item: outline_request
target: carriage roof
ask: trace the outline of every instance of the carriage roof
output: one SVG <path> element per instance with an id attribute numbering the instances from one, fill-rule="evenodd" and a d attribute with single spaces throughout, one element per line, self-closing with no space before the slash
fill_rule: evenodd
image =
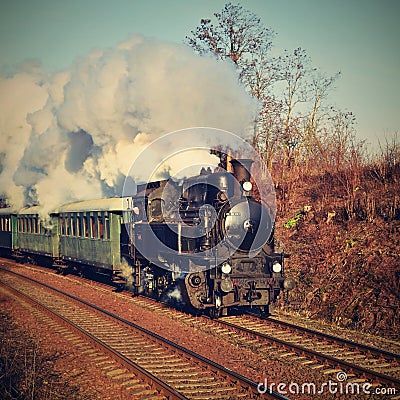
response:
<path id="1" fill-rule="evenodd" d="M 49 214 L 54 214 L 70 212 L 102 211 L 123 211 L 123 198 L 105 198 L 107 199 L 102 199 L 85 201 L 81 201 L 69 203 L 63 205 L 53 210 L 50 210 Z M 0 215 L 12 215 L 10 214 L 19 215 L 35 215 L 43 213 L 43 206 L 29 206 L 18 210 L 14 208 L 10 207 L 0 209 Z"/>
<path id="2" fill-rule="evenodd" d="M 59 207 L 54 213 L 77 212 L 96 211 L 123 211 L 123 198 L 106 198 L 108 199 L 103 199 L 84 201 L 75 202 L 66 204 Z"/>

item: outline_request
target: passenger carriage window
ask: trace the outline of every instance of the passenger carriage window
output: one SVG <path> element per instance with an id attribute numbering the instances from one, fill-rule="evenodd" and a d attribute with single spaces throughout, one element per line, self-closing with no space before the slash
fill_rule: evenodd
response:
<path id="1" fill-rule="evenodd" d="M 9 216 L 6 220 L 7 227 L 7 231 L 9 231 L 10 233 L 11 229 L 11 224 L 10 222 L 11 220 Z"/>
<path id="2" fill-rule="evenodd" d="M 72 236 L 76 236 L 76 217 L 77 216 L 73 215 L 71 217 L 71 234 Z"/>
<path id="3" fill-rule="evenodd" d="M 60 226 L 60 233 L 61 235 L 65 235 L 64 220 L 64 219 L 63 215 L 60 215 L 60 220 L 59 218 Z"/>
<path id="4" fill-rule="evenodd" d="M 82 235 L 82 219 L 81 215 L 78 215 L 77 218 L 77 236 L 81 237 Z"/>
<path id="5" fill-rule="evenodd" d="M 67 217 L 65 219 L 65 225 L 66 235 L 69 236 L 70 234 L 70 219 L 71 218 Z"/>
<path id="6" fill-rule="evenodd" d="M 104 224 L 104 239 L 108 240 L 109 238 L 110 240 L 110 223 L 109 216 L 107 215 L 105 215 Z"/>
<path id="7" fill-rule="evenodd" d="M 88 226 L 87 216 L 85 214 L 83 217 L 83 229 L 84 235 L 85 237 L 89 237 L 89 233 Z"/>
<path id="8" fill-rule="evenodd" d="M 32 219 L 33 218 L 29 217 L 27 219 L 27 231 L 28 233 L 32 233 Z"/>
<path id="9" fill-rule="evenodd" d="M 1 231 L 5 231 L 4 226 L 4 218 L 2 217 L 0 217 L 0 221 L 1 221 L 0 227 Z"/>
<path id="10" fill-rule="evenodd" d="M 26 233 L 28 232 L 28 219 L 26 216 L 24 219 L 24 226 L 23 230 L 25 234 Z"/>
<path id="11" fill-rule="evenodd" d="M 103 212 L 101 215 L 100 212 L 97 218 L 98 226 L 98 236 L 101 240 L 102 239 L 104 238 L 103 225 Z"/>
<path id="12" fill-rule="evenodd" d="M 92 238 L 96 238 L 96 229 L 95 218 L 94 216 L 90 216 L 90 237 Z"/>

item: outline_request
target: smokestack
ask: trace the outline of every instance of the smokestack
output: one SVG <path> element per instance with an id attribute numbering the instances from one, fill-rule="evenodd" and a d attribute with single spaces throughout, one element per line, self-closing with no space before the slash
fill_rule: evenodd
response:
<path id="1" fill-rule="evenodd" d="M 245 181 L 250 181 L 250 176 L 251 166 L 253 162 L 253 160 L 249 159 L 234 159 L 229 162 L 232 164 L 233 169 L 233 173 L 238 182 L 241 183 Z"/>
<path id="2" fill-rule="evenodd" d="M 233 168 L 233 174 L 237 182 L 235 182 L 234 189 L 235 196 L 242 196 L 242 186 L 243 182 L 247 182 L 250 181 L 250 174 L 251 166 L 254 160 L 248 159 L 234 159 L 229 162 Z"/>

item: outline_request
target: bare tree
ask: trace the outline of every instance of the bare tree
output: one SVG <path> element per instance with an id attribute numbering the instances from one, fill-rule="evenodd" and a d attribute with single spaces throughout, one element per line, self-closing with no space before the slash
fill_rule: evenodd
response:
<path id="1" fill-rule="evenodd" d="M 242 82 L 248 85 L 250 93 L 256 97 L 261 98 L 263 90 L 271 79 L 265 67 L 267 60 L 267 55 L 271 49 L 272 43 L 271 39 L 274 35 L 273 31 L 263 25 L 259 17 L 239 5 L 228 3 L 224 7 L 220 13 L 214 13 L 215 20 L 215 24 L 209 19 L 202 19 L 199 26 L 186 37 L 186 42 L 200 54 L 209 53 L 216 55 L 219 59 L 230 59 L 238 66 L 240 75 Z"/>
<path id="2" fill-rule="evenodd" d="M 322 126 L 323 126 L 329 116 L 329 111 L 333 109 L 324 105 L 324 102 L 333 86 L 334 82 L 339 78 L 340 72 L 330 76 L 324 74 L 317 70 L 313 70 L 312 76 L 309 89 L 311 102 L 311 108 L 305 125 L 303 143 L 305 151 L 305 169 L 308 171 L 310 159 L 316 152 L 322 153 L 323 151 L 320 135 Z"/>
<path id="3" fill-rule="evenodd" d="M 310 58 L 304 49 L 298 48 L 290 52 L 285 50 L 282 56 L 273 58 L 270 53 L 274 32 L 263 25 L 259 17 L 239 5 L 227 3 L 220 13 L 214 13 L 214 19 L 202 19 L 199 26 L 186 37 L 186 42 L 200 54 L 213 54 L 220 60 L 230 60 L 237 66 L 240 79 L 251 95 L 260 100 L 260 108 L 253 140 L 253 144 L 265 159 L 269 169 L 274 161 L 281 160 L 282 179 L 285 171 L 300 162 L 305 162 L 307 170 L 310 157 L 323 144 L 318 136 L 320 123 L 326 118 L 323 103 L 339 74 L 330 77 L 325 76 L 312 67 Z"/>

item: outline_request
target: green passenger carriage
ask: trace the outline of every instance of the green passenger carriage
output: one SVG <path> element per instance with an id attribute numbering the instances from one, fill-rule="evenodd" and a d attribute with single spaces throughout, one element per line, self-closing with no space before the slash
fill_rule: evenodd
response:
<path id="1" fill-rule="evenodd" d="M 67 265 L 74 265 L 79 268 L 81 264 L 93 267 L 96 272 L 111 276 L 120 270 L 121 264 L 121 242 L 120 237 L 121 233 L 122 213 L 122 198 L 111 198 L 98 200 L 76 202 L 64 205 L 59 208 L 56 213 L 58 220 L 60 240 L 59 247 L 59 251 L 63 262 Z"/>
<path id="2" fill-rule="evenodd" d="M 71 268 L 86 272 L 90 270 L 113 278 L 118 281 L 121 270 L 122 257 L 121 252 L 129 245 L 121 243 L 122 203 L 122 198 L 111 198 L 98 200 L 74 202 L 62 206 L 47 215 L 45 220 L 41 219 L 42 210 L 40 206 L 27 207 L 17 211 L 10 208 L 0 209 L 0 254 L 7 256 L 11 255 L 22 261 L 56 266 L 61 270 Z"/>
<path id="3" fill-rule="evenodd" d="M 16 246 L 17 233 L 16 230 L 16 211 L 9 208 L 0 209 L 0 254 L 8 256 L 11 255 L 12 251 Z"/>

